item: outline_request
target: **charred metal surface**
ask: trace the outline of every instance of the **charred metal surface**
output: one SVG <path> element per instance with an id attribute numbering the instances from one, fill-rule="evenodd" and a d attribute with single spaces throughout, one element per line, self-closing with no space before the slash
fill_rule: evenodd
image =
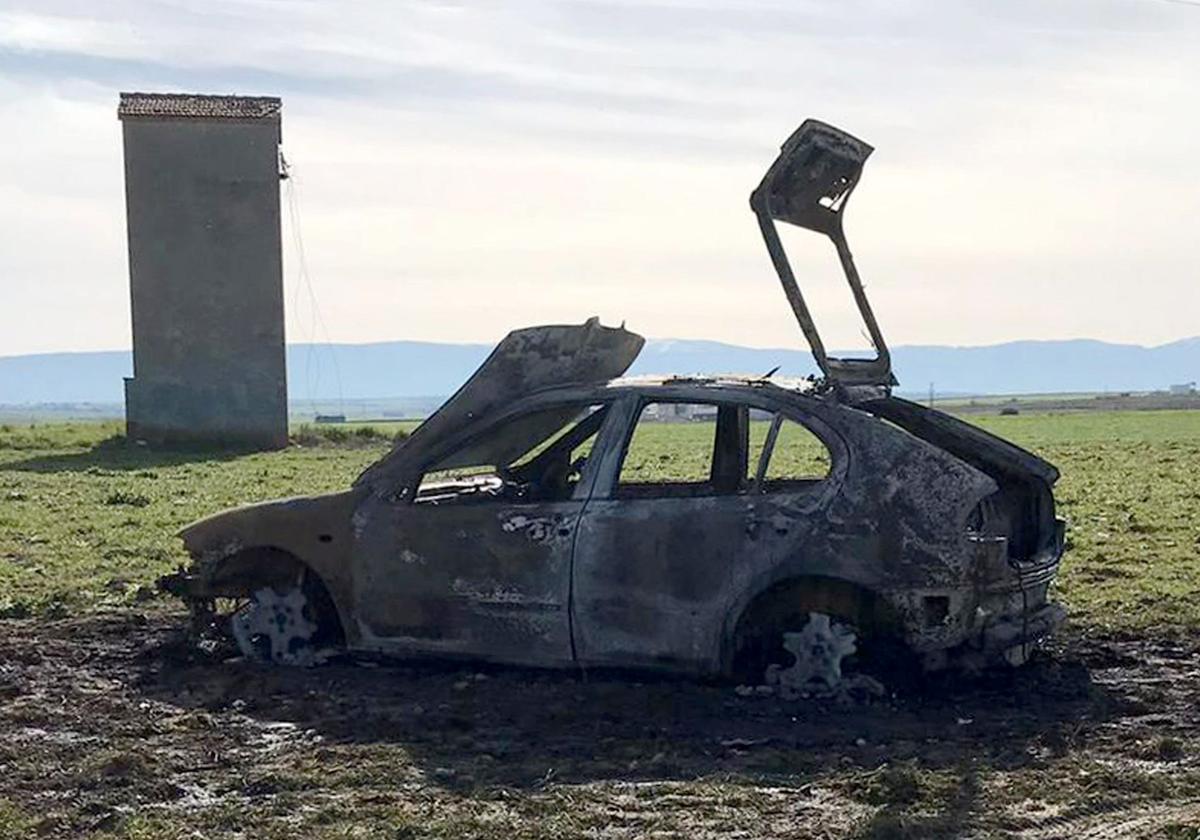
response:
<path id="1" fill-rule="evenodd" d="M 798 658 L 771 660 L 814 613 L 854 628 L 864 642 L 884 638 L 902 642 L 930 668 L 1024 661 L 1030 645 L 1053 630 L 1064 617 L 1047 593 L 1063 551 L 1063 525 L 1054 515 L 1054 467 L 1026 451 L 942 413 L 892 397 L 889 359 L 841 234 L 842 212 L 871 147 L 812 120 L 794 135 L 752 199 L 785 290 L 827 378 L 786 383 L 768 378 L 694 377 L 620 379 L 644 343 L 637 334 L 598 325 L 540 327 L 512 332 L 445 406 L 342 493 L 255 505 L 201 520 L 181 533 L 194 563 L 162 582 L 206 620 L 215 600 L 297 587 L 339 625 L 335 634 L 318 624 L 313 638 L 341 640 L 351 650 L 418 656 L 469 657 L 536 665 L 638 665 L 702 674 L 736 674 L 758 656 L 758 678 L 768 663 L 780 670 Z M 828 359 L 773 231 L 776 219 L 809 228 L 833 239 L 879 354 L 875 360 Z M 637 421 L 647 403 L 701 403 L 715 408 L 710 472 L 702 481 L 621 485 L 620 472 Z M 827 475 L 779 483 L 766 480 L 768 461 L 785 420 L 808 429 L 829 452 Z M 772 417 L 763 454 L 750 459 L 750 412 Z M 242 628 L 258 626 L 256 616 L 242 616 Z"/>
<path id="2" fill-rule="evenodd" d="M 193 611 L 198 626 L 209 619 L 214 598 L 245 598 L 262 586 L 293 586 L 308 569 L 319 580 L 327 592 L 349 645 L 358 643 L 353 634 L 351 582 L 348 559 L 352 543 L 353 513 L 365 491 L 351 490 L 322 496 L 287 499 L 229 510 L 192 523 L 179 533 L 193 561 L 189 567 L 159 580 L 159 587 L 183 599 Z"/>
<path id="3" fill-rule="evenodd" d="M 394 466 L 404 469 L 403 453 L 421 450 L 510 402 L 513 396 L 560 384 L 602 382 L 621 375 L 631 365 L 645 343 L 643 337 L 621 328 L 610 328 L 600 325 L 596 317 L 581 326 L 542 326 L 513 331 L 503 339 L 476 373 L 439 409 L 398 446 L 395 452 L 367 470 L 355 481 L 356 486 L 385 479 Z M 554 426 L 552 417 L 545 421 L 547 428 Z"/>
<path id="4" fill-rule="evenodd" d="M 293 557 L 320 576 L 337 605 L 351 649 L 398 654 L 469 657 L 542 665 L 642 665 L 696 673 L 728 673 L 746 615 L 782 614 L 771 602 L 786 602 L 787 612 L 823 612 L 902 639 L 932 667 L 993 659 L 1051 631 L 1062 615 L 1046 598 L 1062 550 L 1061 529 L 1052 517 L 1021 526 L 1048 534 L 1043 552 L 1025 560 L 1010 556 L 1010 540 L 980 518 L 1017 478 L 1020 449 L 987 437 L 956 455 L 854 405 L 761 381 L 670 379 L 559 386 L 530 394 L 417 453 L 395 460 L 388 479 L 333 496 L 285 501 L 230 512 L 193 525 L 184 536 L 198 563 L 169 585 L 198 599 L 249 590 L 287 575 Z M 488 429 L 527 414 L 606 404 L 590 457 L 569 498 L 543 499 L 507 495 L 503 479 L 454 481 L 416 488 L 423 470 L 459 447 L 473 447 Z M 713 482 L 734 463 L 745 477 L 742 487 L 678 497 L 625 498 L 616 483 L 626 442 L 642 405 L 654 401 L 707 402 L 723 406 Z M 741 412 L 751 409 L 778 413 L 805 425 L 828 447 L 832 464 L 826 478 L 767 493 L 746 458 Z M 1025 484 L 1043 481 L 1031 461 Z M 930 416 L 925 424 L 941 429 L 944 421 Z M 1003 455 L 1005 470 L 992 466 Z"/>
<path id="5" fill-rule="evenodd" d="M 445 503 L 397 504 L 379 496 L 366 501 L 362 509 L 366 524 L 357 543 L 354 563 L 356 620 L 365 646 L 380 652 L 474 656 L 533 664 L 569 663 L 572 657 L 568 613 L 571 549 L 582 501 L 539 503 L 459 502 L 451 497 Z"/>
<path id="6" fill-rule="evenodd" d="M 847 385 L 894 385 L 889 352 L 865 292 L 843 231 L 843 211 L 873 147 L 819 120 L 806 120 L 782 146 L 780 154 L 750 198 L 751 208 L 756 214 L 764 241 L 789 303 L 823 373 L 833 381 Z M 774 222 L 786 222 L 827 236 L 835 246 L 842 267 L 876 353 L 875 359 L 837 358 L 828 356 L 816 325 L 795 278 Z"/>

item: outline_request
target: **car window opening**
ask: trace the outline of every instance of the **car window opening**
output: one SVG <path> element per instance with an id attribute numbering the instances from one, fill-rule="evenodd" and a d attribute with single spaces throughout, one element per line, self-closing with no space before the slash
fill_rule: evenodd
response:
<path id="1" fill-rule="evenodd" d="M 414 503 L 431 505 L 498 502 L 510 503 L 564 501 L 572 497 L 608 409 L 608 404 L 559 406 L 525 414 L 494 427 L 474 438 L 427 469 L 419 483 Z"/>
<path id="2" fill-rule="evenodd" d="M 620 472 L 616 495 L 622 498 L 652 498 L 720 495 L 741 492 L 737 459 L 745 457 L 745 450 L 739 436 L 744 433 L 746 408 L 708 403 L 671 402 L 654 402 L 643 405 L 627 445 Z"/>
<path id="3" fill-rule="evenodd" d="M 783 492 L 806 488 L 829 475 L 831 459 L 827 446 L 802 423 L 742 405 L 709 403 L 657 402 L 643 406 L 627 446 L 616 491 L 617 498 L 669 498 L 738 495 L 753 492 Z"/>
<path id="4" fill-rule="evenodd" d="M 755 491 L 767 493 L 799 491 L 815 485 L 828 477 L 832 468 L 831 452 L 824 442 L 804 424 L 778 413 L 769 422 L 752 423 L 750 431 L 750 464 L 756 469 L 750 480 Z"/>

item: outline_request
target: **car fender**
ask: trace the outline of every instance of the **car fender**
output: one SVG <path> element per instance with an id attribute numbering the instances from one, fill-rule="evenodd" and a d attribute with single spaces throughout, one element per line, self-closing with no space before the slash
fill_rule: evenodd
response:
<path id="1" fill-rule="evenodd" d="M 160 580 L 160 587 L 187 600 L 225 597 L 228 592 L 257 580 L 270 581 L 282 574 L 289 557 L 315 573 L 327 589 L 349 633 L 354 625 L 344 621 L 351 596 L 353 567 L 350 561 L 353 543 L 352 524 L 353 513 L 366 494 L 362 489 L 309 497 L 300 497 L 235 508 L 201 519 L 185 527 L 178 533 L 192 559 L 190 566 Z"/>

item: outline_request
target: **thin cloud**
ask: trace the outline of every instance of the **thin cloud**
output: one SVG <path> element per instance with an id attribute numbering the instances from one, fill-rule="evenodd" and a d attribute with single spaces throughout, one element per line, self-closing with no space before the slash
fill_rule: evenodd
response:
<path id="1" fill-rule="evenodd" d="M 781 346 L 799 341 L 746 208 L 746 196 L 786 134 L 808 114 L 840 124 L 878 146 L 847 221 L 886 332 L 894 342 L 978 343 L 1014 338 L 1082 335 L 1153 343 L 1195 332 L 1197 258 L 1191 247 L 1200 116 L 1185 106 L 1200 70 L 1195 44 L 1200 16 L 1158 0 L 1016 0 L 1000 3 L 754 1 L 430 3 L 112 0 L 99 15 L 93 2 L 0 3 L 0 121 L 0 156 L 10 164 L 0 184 L 0 268 L 10 304 L 0 316 L 0 353 L 128 346 L 128 324 L 120 134 L 114 113 L 116 91 L 135 88 L 282 94 L 285 147 L 297 167 L 307 250 L 330 332 L 336 340 L 489 339 L 518 324 L 600 315 L 652 333 Z M 837 345 L 856 337 L 858 327 L 827 249 L 814 242 L 796 261 Z M 310 313 L 288 313 L 300 330 Z"/>

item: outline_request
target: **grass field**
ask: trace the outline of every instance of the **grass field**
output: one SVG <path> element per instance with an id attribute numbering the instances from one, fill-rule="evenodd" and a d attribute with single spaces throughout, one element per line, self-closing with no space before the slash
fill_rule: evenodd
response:
<path id="1" fill-rule="evenodd" d="M 345 434 L 297 429 L 298 446 L 267 454 L 163 453 L 124 444 L 114 424 L 0 427 L 0 685 L 0 836 L 417 838 L 666 837 L 1162 837 L 1197 840 L 1200 830 L 1200 412 L 1094 413 L 973 416 L 972 420 L 1056 462 L 1063 474 L 1056 495 L 1069 524 L 1069 548 L 1057 592 L 1072 614 L 1072 628 L 1050 657 L 1013 676 L 980 682 L 938 681 L 921 694 L 848 709 L 735 696 L 727 687 L 604 676 L 547 675 L 516 670 L 337 665 L 305 672 L 199 659 L 176 645 L 183 614 L 153 591 L 154 578 L 185 560 L 173 532 L 195 518 L 235 504 L 341 488 L 387 449 L 395 428 Z M 663 423 L 651 429 L 638 470 L 689 475 L 702 468 L 689 445 L 712 427 Z M 819 470 L 816 452 L 796 441 L 794 467 Z"/>
<path id="2" fill-rule="evenodd" d="M 344 489 L 361 469 L 381 455 L 389 447 L 385 439 L 359 435 L 337 444 L 314 438 L 314 445 L 294 446 L 280 452 L 239 456 L 219 453 L 162 453 L 126 445 L 115 424 L 69 425 L 0 429 L 0 614 L 14 616 L 33 614 L 65 615 L 89 607 L 129 603 L 148 594 L 147 584 L 185 560 L 174 531 L 191 520 L 228 507 L 276 497 Z"/>
<path id="3" fill-rule="evenodd" d="M 364 467 L 387 451 L 391 435 L 413 426 L 333 428 L 339 439 L 332 442 L 309 429 L 298 430 L 296 438 L 308 442 L 279 452 L 238 456 L 208 453 L 162 453 L 123 444 L 115 424 L 72 424 L 40 427 L 0 427 L 0 615 L 64 615 L 95 606 L 127 603 L 150 596 L 152 580 L 186 560 L 173 533 L 189 521 L 230 506 L 285 496 L 325 492 L 345 487 Z M 1057 490 L 1060 513 L 1068 518 L 1070 547 L 1060 581 L 1060 594 L 1080 622 L 1110 629 L 1197 629 L 1200 619 L 1200 412 L 1119 412 L 976 417 L 975 422 L 1037 452 L 1059 466 L 1063 475 Z M 682 477 L 698 475 L 704 469 L 702 436 L 711 435 L 711 426 L 685 423 L 644 425 L 631 459 L 641 479 L 664 473 Z M 816 449 L 783 437 L 780 444 L 798 472 L 810 474 L 820 468 Z M 753 440 L 760 440 L 766 424 L 755 424 Z"/>

